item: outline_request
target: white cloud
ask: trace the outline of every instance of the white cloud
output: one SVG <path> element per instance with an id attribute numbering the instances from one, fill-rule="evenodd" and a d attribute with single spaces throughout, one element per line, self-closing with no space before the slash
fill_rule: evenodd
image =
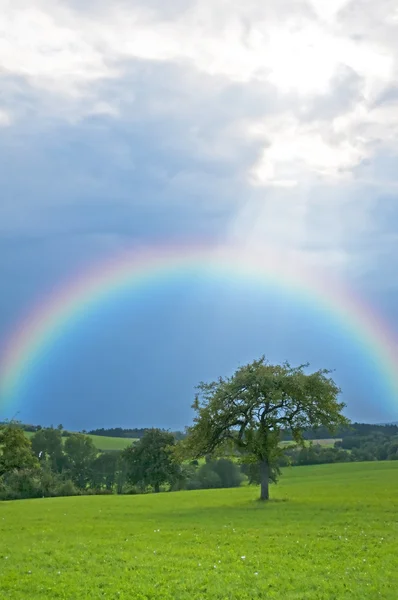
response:
<path id="1" fill-rule="evenodd" d="M 0 127 L 3 127 L 8 126 L 12 124 L 12 118 L 9 112 L 5 111 L 0 108 Z"/>
<path id="2" fill-rule="evenodd" d="M 259 125 L 268 144 L 258 162 L 253 168 L 252 173 L 253 182 L 257 184 L 273 184 L 280 185 L 280 181 L 291 182 L 297 184 L 301 181 L 305 183 L 311 174 L 318 176 L 346 178 L 348 170 L 357 164 L 365 155 L 360 143 L 354 139 L 343 137 L 337 140 L 333 139 L 333 128 L 322 126 L 318 123 L 312 124 L 303 124 L 290 115 L 283 115 L 278 119 L 272 118 L 266 119 Z"/>
<path id="3" fill-rule="evenodd" d="M 226 76 L 235 81 L 267 80 L 273 82 L 283 91 L 291 89 L 304 93 L 326 91 L 339 64 L 348 65 L 365 75 L 370 84 L 390 77 L 392 59 L 367 40 L 358 41 L 341 32 L 331 17 L 336 11 L 327 9 L 326 2 L 312 1 L 314 9 L 328 19 L 318 20 L 304 3 L 275 1 L 267 4 L 266 10 L 258 0 L 242 4 L 235 1 L 227 4 L 222 0 L 208 0 L 196 3 L 173 20 L 162 18 L 162 14 L 129 4 L 111 4 L 107 11 L 83 13 L 68 10 L 67 5 L 48 1 L 35 2 L 35 7 L 26 8 L 26 3 L 16 0 L 3 11 L 0 53 L 3 68 L 35 78 L 35 84 L 40 85 L 52 80 L 62 86 L 62 82 L 66 77 L 68 83 L 75 84 L 118 72 L 111 65 L 121 58 L 139 58 L 163 61 L 185 61 L 210 74 Z"/>
<path id="4" fill-rule="evenodd" d="M 355 210 L 343 210 L 354 198 L 363 196 L 364 185 L 370 183 L 393 189 L 397 182 L 391 176 L 384 181 L 380 173 L 357 174 L 364 160 L 370 162 L 381 153 L 396 154 L 398 138 L 398 99 L 383 104 L 378 102 L 384 92 L 394 85 L 398 76 L 397 10 L 395 0 L 310 0 L 306 1 L 276 0 L 265 2 L 258 0 L 196 0 L 174 11 L 165 11 L 166 3 L 122 2 L 90 4 L 83 10 L 51 0 L 37 0 L 28 7 L 24 0 L 0 1 L 0 71 L 24 78 L 35 90 L 53 97 L 51 110 L 57 117 L 76 121 L 87 115 L 100 115 L 122 120 L 135 114 L 135 89 L 128 89 L 131 101 L 127 110 L 119 97 L 102 97 L 99 83 L 108 78 L 122 81 L 131 62 L 137 59 L 179 65 L 199 79 L 201 74 L 220 82 L 220 87 L 236 84 L 266 97 L 273 88 L 275 99 L 272 111 L 264 101 L 264 110 L 231 116 L 231 121 L 212 131 L 200 131 L 212 121 L 199 121 L 197 108 L 190 114 L 194 100 L 178 87 L 174 95 L 149 97 L 143 109 L 167 120 L 169 113 L 182 114 L 189 133 L 196 142 L 202 156 L 215 161 L 237 156 L 248 143 L 261 142 L 261 150 L 247 167 L 248 200 L 244 200 L 230 228 L 231 237 L 252 238 L 257 245 L 265 236 L 296 249 L 323 238 L 319 255 L 337 265 L 349 259 L 344 245 L 352 236 L 371 229 L 371 221 L 368 217 L 371 201 L 358 203 Z M 214 88 L 209 85 L 205 109 L 220 115 L 219 97 L 215 94 L 213 106 L 209 98 Z M 326 201 L 328 218 L 314 227 L 313 223 L 325 209 Z M 8 124 L 8 113 L 0 113 L 0 124 Z M 187 175 L 177 174 L 173 182 L 184 182 Z M 192 87 L 192 79 L 186 77 L 186 89 Z M 43 106 L 48 114 L 49 106 L 46 101 Z"/>

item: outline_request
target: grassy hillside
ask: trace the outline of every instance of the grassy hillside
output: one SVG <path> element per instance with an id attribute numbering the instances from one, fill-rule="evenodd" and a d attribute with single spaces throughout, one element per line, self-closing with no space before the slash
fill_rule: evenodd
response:
<path id="1" fill-rule="evenodd" d="M 93 441 L 96 447 L 100 450 L 121 450 L 132 444 L 133 441 L 136 441 L 132 438 L 120 438 L 103 436 L 89 435 L 89 436 Z"/>
<path id="2" fill-rule="evenodd" d="M 0 504 L 0 584 L 3 599 L 87 599 L 187 600 L 256 599 L 299 600 L 396 600 L 398 585 L 397 557 L 398 553 L 398 462 L 355 463 L 286 469 L 279 486 L 272 488 L 273 501 L 265 505 L 255 501 L 259 490 L 247 487 L 238 489 L 175 493 L 140 496 L 105 496 L 28 500 Z"/>
<path id="3" fill-rule="evenodd" d="M 316 444 L 329 448 L 333 448 L 336 441 L 341 441 L 342 438 L 329 438 L 325 439 L 320 439 L 310 440 L 306 441 L 306 446 L 309 446 L 311 444 L 317 445 Z M 288 446 L 295 445 L 295 441 L 283 441 L 280 445 L 285 447 Z"/>
<path id="4" fill-rule="evenodd" d="M 122 450 L 131 444 L 135 440 L 132 438 L 119 438 L 103 436 L 92 435 L 88 435 L 93 441 L 96 447 L 100 450 Z M 25 436 L 31 437 L 35 434 L 31 432 L 25 432 Z M 64 436 L 63 440 L 65 443 L 66 438 Z"/>
<path id="5" fill-rule="evenodd" d="M 102 436 L 92 435 L 88 435 L 93 441 L 96 447 L 100 450 L 106 451 L 107 450 L 122 450 L 131 444 L 136 439 L 130 438 L 121 438 Z M 312 440 L 312 444 L 319 444 L 325 447 L 333 447 L 336 440 L 338 439 L 321 439 L 317 440 Z M 287 446 L 294 444 L 294 442 L 287 441 L 285 442 L 281 442 L 282 445 Z M 31 437 L 35 434 L 31 432 L 25 432 L 25 436 Z M 66 437 L 62 439 L 65 441 Z"/>

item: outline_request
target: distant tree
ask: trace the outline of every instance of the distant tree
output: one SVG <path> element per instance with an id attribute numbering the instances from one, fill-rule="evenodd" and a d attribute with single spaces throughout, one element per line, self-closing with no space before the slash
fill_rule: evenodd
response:
<path id="1" fill-rule="evenodd" d="M 211 462 L 207 462 L 209 463 L 202 464 L 199 468 L 195 478 L 199 483 L 198 488 L 203 489 L 222 488 L 222 481 L 218 473 L 214 470 Z"/>
<path id="2" fill-rule="evenodd" d="M 119 459 L 122 452 L 113 451 L 111 452 L 103 452 L 98 455 L 92 463 L 91 468 L 90 484 L 95 488 L 100 489 L 104 488 L 108 490 L 112 490 L 116 482 L 118 473 Z"/>
<path id="3" fill-rule="evenodd" d="M 68 469 L 72 480 L 79 488 L 84 489 L 87 485 L 91 476 L 93 463 L 98 453 L 98 451 L 91 438 L 83 434 L 75 433 L 66 438 L 65 445 L 65 452 L 68 459 Z"/>
<path id="4" fill-rule="evenodd" d="M 388 459 L 391 460 L 398 460 L 398 438 L 396 438 L 395 441 L 391 442 L 391 443 L 388 448 Z"/>
<path id="5" fill-rule="evenodd" d="M 130 483 L 143 487 L 152 486 L 155 492 L 160 492 L 160 486 L 167 483 L 171 485 L 179 478 L 180 472 L 180 465 L 174 456 L 173 449 L 176 441 L 172 433 L 158 429 L 149 429 L 140 440 L 123 451 L 123 455 L 127 465 L 127 476 Z"/>
<path id="6" fill-rule="evenodd" d="M 48 459 L 52 470 L 56 472 L 61 472 L 65 466 L 66 458 L 63 451 L 62 434 L 61 429 L 48 428 L 44 428 L 38 431 L 31 437 L 32 448 L 33 452 L 41 462 Z"/>
<path id="7" fill-rule="evenodd" d="M 185 438 L 186 434 L 184 432 L 180 431 L 174 431 L 176 432 L 172 432 L 177 442 L 178 441 L 183 440 Z"/>
<path id="8" fill-rule="evenodd" d="M 218 460 L 208 460 L 197 469 L 194 472 L 187 483 L 187 487 L 190 489 L 227 488 L 231 488 L 240 486 L 244 478 L 238 464 L 226 458 L 222 458 Z"/>
<path id="9" fill-rule="evenodd" d="M 211 462 L 210 464 L 212 468 L 218 475 L 221 483 L 221 487 L 228 488 L 239 487 L 243 481 L 243 477 L 238 465 L 231 460 L 224 458 Z"/>
<path id="10" fill-rule="evenodd" d="M 323 426 L 332 432 L 338 425 L 348 425 L 348 420 L 341 414 L 346 404 L 338 401 L 339 389 L 331 377 L 329 370 L 319 370 L 311 374 L 304 372 L 308 365 L 304 365 L 294 368 L 287 363 L 280 365 L 270 365 L 263 357 L 238 369 L 231 378 L 222 378 L 210 383 L 201 383 L 198 387 L 198 394 L 192 407 L 196 412 L 193 426 L 187 429 L 187 437 L 180 445 L 179 455 L 192 458 L 198 458 L 217 451 L 225 452 L 235 447 L 239 449 L 246 461 L 258 464 L 261 483 L 260 500 L 269 500 L 269 479 L 275 479 L 278 460 L 283 452 L 280 442 L 283 432 L 289 429 L 296 444 L 304 446 L 303 434 L 306 430 Z"/>
<path id="11" fill-rule="evenodd" d="M 145 433 L 148 429 L 126 429 L 119 427 L 115 428 L 108 428 L 94 429 L 87 432 L 92 435 L 112 437 L 125 438 L 141 438 Z"/>
<path id="12" fill-rule="evenodd" d="M 35 469 L 39 467 L 38 459 L 33 454 L 30 440 L 26 437 L 22 428 L 17 423 L 11 423 L 1 426 L 0 431 L 0 477 L 13 471 Z"/>

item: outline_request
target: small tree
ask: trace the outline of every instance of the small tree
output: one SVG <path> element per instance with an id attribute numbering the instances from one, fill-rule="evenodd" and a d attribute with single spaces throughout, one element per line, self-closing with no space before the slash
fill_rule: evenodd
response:
<path id="1" fill-rule="evenodd" d="M 199 458 L 218 450 L 224 453 L 237 448 L 247 462 L 258 464 L 261 487 L 260 500 L 269 500 L 269 480 L 276 481 L 278 470 L 278 460 L 283 452 L 280 442 L 283 433 L 289 429 L 295 442 L 300 445 L 304 445 L 304 432 L 308 429 L 324 426 L 332 433 L 338 425 L 348 425 L 348 421 L 341 413 L 346 404 L 338 401 L 339 389 L 330 376 L 330 371 L 322 369 L 310 374 L 304 372 L 308 365 L 304 365 L 294 368 L 287 363 L 280 365 L 271 365 L 263 357 L 238 369 L 231 378 L 222 378 L 210 383 L 201 383 L 198 387 L 198 394 L 192 406 L 196 413 L 193 426 L 187 429 L 187 438 L 181 444 L 180 456 Z"/>
<path id="2" fill-rule="evenodd" d="M 24 432 L 18 424 L 12 422 L 5 425 L 0 428 L 0 477 L 15 470 L 24 470 L 35 469 L 39 467 L 38 459 L 33 454 L 30 440 L 26 437 Z"/>
<path id="3" fill-rule="evenodd" d="M 93 463 L 98 453 L 98 451 L 90 437 L 79 433 L 76 433 L 67 438 L 65 442 L 65 451 L 68 461 L 68 467 L 72 481 L 81 489 L 85 488 L 91 477 Z"/>
<path id="4" fill-rule="evenodd" d="M 44 461 L 47 457 L 53 471 L 57 472 L 61 472 L 64 466 L 65 466 L 66 458 L 63 452 L 62 434 L 60 429 L 48 428 L 42 428 L 33 435 L 31 439 L 33 453 L 40 459 Z"/>
<path id="5" fill-rule="evenodd" d="M 180 466 L 173 453 L 173 447 L 176 441 L 172 433 L 158 429 L 151 429 L 146 431 L 142 438 L 136 443 L 124 450 L 123 455 L 127 465 L 127 476 L 129 481 L 134 485 L 138 485 L 143 487 L 152 486 L 155 492 L 159 492 L 161 485 L 167 483 L 172 484 L 179 478 L 180 472 Z"/>
<path id="6" fill-rule="evenodd" d="M 105 487 L 109 491 L 113 489 L 117 479 L 119 463 L 119 460 L 121 452 L 117 451 L 109 451 L 100 453 L 93 462 L 91 472 L 90 483 L 94 488 L 101 489 Z"/>

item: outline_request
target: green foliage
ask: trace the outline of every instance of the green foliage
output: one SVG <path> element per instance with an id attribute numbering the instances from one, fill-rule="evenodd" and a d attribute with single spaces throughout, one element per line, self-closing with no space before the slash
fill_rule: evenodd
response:
<path id="1" fill-rule="evenodd" d="M 71 480 L 66 480 L 59 484 L 59 485 L 57 489 L 57 495 L 60 496 L 75 496 L 79 495 L 79 491 L 75 485 Z"/>
<path id="2" fill-rule="evenodd" d="M 265 506 L 255 501 L 256 491 L 249 487 L 156 495 L 63 498 L 7 503 L 0 506 L 0 560 L 1 598 L 9 600 L 80 600 L 104 598 L 126 600 L 263 600 L 396 600 L 398 585 L 398 543 L 395 506 L 398 495 L 398 461 L 317 466 L 286 470 L 280 484 L 274 491 L 275 498 Z"/>
<path id="3" fill-rule="evenodd" d="M 87 436 L 83 434 L 73 434 L 66 439 L 64 447 L 67 459 L 68 471 L 72 480 L 78 488 L 83 489 L 85 488 L 90 480 L 92 469 L 92 464 L 98 453 L 98 452 L 91 439 Z"/>
<path id="4" fill-rule="evenodd" d="M 74 484 L 70 481 L 63 481 L 60 476 L 49 469 L 47 464 L 40 469 L 31 469 L 15 470 L 3 476 L 0 480 L 0 500 L 17 500 L 31 498 L 52 497 L 66 495 L 72 495 L 70 491 L 72 486 L 74 490 Z"/>
<path id="5" fill-rule="evenodd" d="M 249 485 L 261 485 L 261 475 L 260 464 L 257 462 L 243 462 L 241 468 L 243 474 L 247 476 Z M 269 478 L 270 482 L 275 483 L 278 481 L 281 471 L 279 464 L 275 464 L 270 467 L 269 472 Z M 284 466 L 288 464 L 286 460 L 285 461 L 283 455 L 278 461 L 285 463 Z"/>
<path id="6" fill-rule="evenodd" d="M 335 436 L 338 438 L 346 438 L 352 436 L 359 436 L 366 437 L 379 434 L 384 436 L 391 437 L 398 436 L 398 424 L 392 424 L 380 425 L 354 422 L 348 425 L 339 425 L 335 430 Z M 325 427 L 318 427 L 320 428 L 306 430 L 304 434 L 305 439 L 310 440 L 316 440 L 329 437 L 329 430 Z M 283 440 L 292 440 L 292 435 L 288 430 L 283 433 Z"/>
<path id="7" fill-rule="evenodd" d="M 102 453 L 97 456 L 92 463 L 90 481 L 91 486 L 96 489 L 104 489 L 111 490 L 113 489 L 118 477 L 118 472 L 121 467 L 121 452 L 110 452 L 106 453 Z"/>
<path id="8" fill-rule="evenodd" d="M 57 429 L 31 426 L 32 431 L 24 431 L 25 437 L 30 436 L 32 448 L 21 433 L 21 425 L 14 422 L 0 427 L 1 437 L 4 442 L 0 449 L 0 465 L 4 466 L 0 480 L 0 500 L 46 497 L 61 495 L 123 493 L 131 494 L 144 493 L 151 487 L 156 490 L 156 482 L 150 484 L 148 476 L 153 477 L 151 470 L 144 477 L 138 473 L 127 482 L 128 472 L 131 466 L 120 451 L 98 453 L 94 443 L 95 439 L 107 440 L 105 436 L 101 438 L 69 433 L 70 442 L 63 446 L 65 430 L 59 425 Z M 398 460 L 398 436 L 394 436 L 395 429 L 391 426 L 373 428 L 363 424 L 355 424 L 347 429 L 349 435 L 339 440 L 320 440 L 313 443 L 307 440 L 299 445 L 286 441 L 279 442 L 273 463 L 268 465 L 268 479 L 275 482 L 279 474 L 279 468 L 288 465 L 295 466 L 345 462 Z M 185 444 L 175 444 L 175 435 L 161 430 L 155 430 L 165 442 L 165 451 L 174 468 L 157 487 L 158 491 L 166 484 L 170 490 L 236 487 L 241 484 L 242 477 L 246 476 L 250 484 L 258 485 L 263 480 L 260 465 L 254 454 L 220 445 L 220 454 L 228 450 L 233 461 L 225 457 L 215 461 L 211 454 L 205 454 L 206 465 L 201 466 L 202 461 L 194 460 L 187 464 L 180 464 L 181 448 L 186 452 Z M 140 458 L 155 460 L 153 453 L 159 452 L 159 447 L 150 442 Z M 129 441 L 125 438 L 112 438 L 116 442 L 124 444 Z M 157 466 L 163 468 L 161 459 Z M 369 436 L 362 434 L 370 430 Z"/>
<path id="9" fill-rule="evenodd" d="M 222 454 L 235 447 L 242 453 L 244 460 L 260 463 L 262 488 L 261 495 L 262 499 L 268 499 L 268 481 L 271 475 L 274 479 L 277 473 L 276 467 L 284 449 L 280 444 L 283 434 L 290 431 L 294 441 L 298 444 L 304 445 L 304 432 L 311 428 L 325 427 L 332 431 L 339 426 L 348 425 L 348 420 L 341 414 L 345 405 L 338 401 L 339 389 L 329 375 L 330 371 L 322 370 L 309 374 L 305 372 L 306 365 L 295 368 L 286 363 L 282 365 L 271 365 L 262 358 L 239 368 L 232 377 L 222 378 L 210 383 L 201 383 L 198 387 L 198 394 L 193 405 L 196 414 L 193 427 L 188 428 L 188 436 L 181 445 L 181 455 L 198 458 L 218 450 Z"/>
<path id="10" fill-rule="evenodd" d="M 212 461 L 210 464 L 213 469 L 218 475 L 220 479 L 221 483 L 221 487 L 228 488 L 239 487 L 244 479 L 238 465 L 234 462 L 226 458 L 222 458 L 216 461 Z"/>
<path id="11" fill-rule="evenodd" d="M 63 450 L 62 430 L 58 427 L 57 429 L 51 428 L 43 428 L 37 431 L 31 438 L 32 449 L 37 458 L 41 461 L 48 460 L 51 465 L 51 469 L 56 472 L 61 472 L 66 465 Z"/>
<path id="12" fill-rule="evenodd" d="M 147 429 L 143 428 L 125 429 L 127 428 L 116 427 L 118 428 L 105 428 L 95 429 L 88 432 L 90 434 L 94 436 L 100 436 L 116 438 L 138 439 L 144 436 Z"/>
<path id="13" fill-rule="evenodd" d="M 21 469 L 8 472 L 1 480 L 0 494 L 1 500 L 11 500 L 31 498 L 37 498 L 43 496 L 43 493 L 41 487 L 41 473 L 39 469 Z"/>
<path id="14" fill-rule="evenodd" d="M 195 478 L 199 484 L 198 489 L 222 488 L 222 483 L 221 479 L 219 475 L 213 468 L 210 462 L 202 465 L 199 469 L 197 473 Z"/>
<path id="15" fill-rule="evenodd" d="M 201 489 L 224 488 L 230 488 L 239 487 L 244 479 L 244 476 L 241 471 L 238 464 L 226 458 L 217 460 L 209 460 L 196 469 L 186 483 L 187 489 Z"/>
<path id="16" fill-rule="evenodd" d="M 180 478 L 181 468 L 179 463 L 174 456 L 173 449 L 175 445 L 175 438 L 171 433 L 158 429 L 151 429 L 146 431 L 143 437 L 136 443 L 124 451 L 123 456 L 127 464 L 127 476 L 130 483 L 145 489 L 149 486 L 153 487 L 155 492 L 160 492 L 160 485 L 167 484 L 172 486 L 174 482 Z"/>
<path id="17" fill-rule="evenodd" d="M 33 455 L 30 441 L 26 437 L 22 429 L 15 423 L 10 423 L 0 427 L 0 477 L 16 470 L 22 470 L 38 468 L 39 466 L 37 458 Z"/>

